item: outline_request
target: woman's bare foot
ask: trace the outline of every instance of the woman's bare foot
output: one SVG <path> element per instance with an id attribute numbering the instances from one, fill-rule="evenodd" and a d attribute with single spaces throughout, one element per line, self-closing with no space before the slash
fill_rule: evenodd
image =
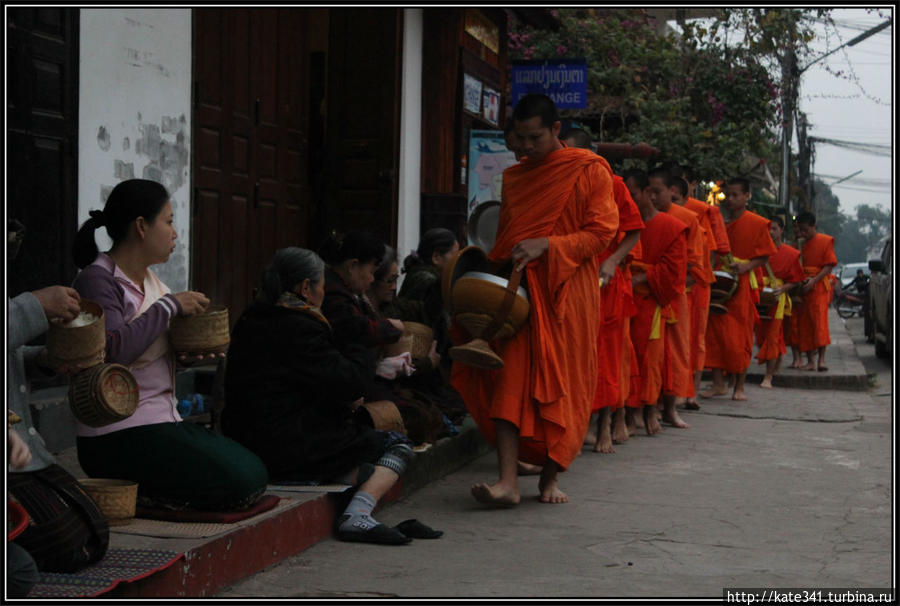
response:
<path id="1" fill-rule="evenodd" d="M 514 487 L 503 485 L 498 482 L 492 486 L 485 483 L 474 484 L 471 489 L 471 493 L 476 500 L 481 503 L 502 507 L 510 507 L 520 504 L 521 498 L 518 489 Z"/>
<path id="2" fill-rule="evenodd" d="M 539 482 L 540 502 L 553 504 L 569 502 L 568 495 L 559 489 L 557 479 L 557 469 L 553 464 L 544 466 L 545 471 L 543 471 Z"/>
<path id="3" fill-rule="evenodd" d="M 517 475 L 521 476 L 530 475 L 537 475 L 541 473 L 542 467 L 540 466 L 524 462 L 520 460 L 517 463 Z"/>

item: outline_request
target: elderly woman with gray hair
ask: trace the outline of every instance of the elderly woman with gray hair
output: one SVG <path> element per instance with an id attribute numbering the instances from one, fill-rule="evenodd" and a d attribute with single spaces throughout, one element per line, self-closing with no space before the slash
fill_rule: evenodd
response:
<path id="1" fill-rule="evenodd" d="M 294 247 L 278 250 L 262 276 L 255 302 L 237 319 L 228 354 L 225 383 L 227 403 L 221 423 L 224 433 L 252 450 L 264 461 L 274 481 L 349 482 L 358 487 L 336 526 L 338 539 L 385 544 L 402 544 L 417 536 L 425 537 L 432 530 L 417 522 L 392 528 L 377 522 L 371 515 L 377 502 L 403 474 L 414 453 L 408 444 L 355 420 L 354 404 L 364 396 L 374 351 L 362 344 L 349 343 L 340 350 L 334 343 L 330 325 L 319 309 L 324 296 L 324 262 L 312 251 Z"/>

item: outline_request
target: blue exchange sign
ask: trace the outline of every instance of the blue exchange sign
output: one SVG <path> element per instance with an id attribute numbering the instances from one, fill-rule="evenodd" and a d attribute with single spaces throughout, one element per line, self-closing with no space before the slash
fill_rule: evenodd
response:
<path id="1" fill-rule="evenodd" d="M 587 66 L 584 59 L 544 60 L 512 63 L 512 101 L 514 106 L 524 95 L 535 93 L 544 94 L 551 98 L 559 109 L 581 109 L 587 107 Z"/>

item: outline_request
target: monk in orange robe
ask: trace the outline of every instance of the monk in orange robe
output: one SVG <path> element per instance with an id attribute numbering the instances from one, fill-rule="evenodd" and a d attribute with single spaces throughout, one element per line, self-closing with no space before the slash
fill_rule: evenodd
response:
<path id="1" fill-rule="evenodd" d="M 472 495 L 480 502 L 508 507 L 520 503 L 516 460 L 542 465 L 539 483 L 540 501 L 547 503 L 566 503 L 569 497 L 558 487 L 557 472 L 566 469 L 581 450 L 596 385 L 596 338 L 599 321 L 600 296 L 598 256 L 614 238 L 619 218 L 612 192 L 612 175 L 605 160 L 588 150 L 564 147 L 557 137 L 561 126 L 555 104 L 545 95 L 525 95 L 513 112 L 515 133 L 523 156 L 521 162 L 504 171 L 500 214 L 495 244 L 488 256 L 493 262 L 513 261 L 515 271 L 524 271 L 531 309 L 528 322 L 510 339 L 491 343 L 504 362 L 502 370 L 483 370 L 453 362 L 450 382 L 462 395 L 468 409 L 486 438 L 497 445 L 499 478 L 494 484 L 480 483 L 472 486 Z M 457 341 L 462 329 L 453 326 Z"/>
<path id="2" fill-rule="evenodd" d="M 665 344 L 672 326 L 669 321 L 676 319 L 673 307 L 684 294 L 687 265 L 687 225 L 668 213 L 658 211 L 653 201 L 659 195 L 647 179 L 638 203 L 645 226 L 641 233 L 641 256 L 635 258 L 632 268 L 635 305 L 638 311 L 631 321 L 631 336 L 640 369 L 640 389 L 629 396 L 630 402 L 639 402 L 642 407 L 644 425 L 649 436 L 661 430 L 657 415 L 657 405 L 664 385 Z M 648 177 L 629 171 L 627 176 L 639 184 Z"/>
<path id="3" fill-rule="evenodd" d="M 673 176 L 662 167 L 649 172 L 651 198 L 657 210 L 672 215 L 686 225 L 687 264 L 684 287 L 671 306 L 676 316 L 672 323 L 667 326 L 663 372 L 664 381 L 662 401 L 663 407 L 663 421 L 676 427 L 685 428 L 689 426 L 679 416 L 676 409 L 676 398 L 694 397 L 693 371 L 691 364 L 691 314 L 688 290 L 695 282 L 704 280 L 703 269 L 703 234 L 695 214 L 674 201 L 682 202 L 687 190 L 687 183 L 680 177 Z"/>
<path id="4" fill-rule="evenodd" d="M 589 431 L 587 441 L 594 439 L 594 452 L 614 453 L 612 423 L 613 411 L 622 411 L 617 420 L 616 441 L 623 441 L 628 438 L 624 425 L 624 404 L 630 381 L 631 352 L 625 347 L 627 331 L 626 326 L 634 312 L 634 306 L 630 272 L 627 267 L 635 254 L 640 254 L 639 239 L 641 230 L 644 226 L 640 213 L 621 177 L 613 174 L 613 191 L 619 214 L 619 225 L 616 240 L 600 256 L 601 307 L 600 314 L 601 321 L 597 339 L 598 357 L 598 374 L 592 409 L 597 413 L 597 432 L 594 438 Z"/>
<path id="5" fill-rule="evenodd" d="M 613 174 L 613 192 L 619 215 L 619 224 L 616 240 L 600 255 L 601 311 L 601 323 L 597 341 L 598 355 L 598 367 L 597 388 L 593 400 L 591 423 L 596 419 L 597 428 L 594 432 L 590 423 L 583 443 L 593 445 L 595 452 L 615 453 L 613 444 L 623 442 L 629 438 L 624 420 L 624 403 L 630 387 L 632 347 L 627 336 L 630 319 L 634 312 L 629 266 L 634 254 L 640 254 L 639 235 L 643 225 L 639 211 L 621 177 Z M 591 150 L 591 139 L 587 132 L 579 128 L 570 128 L 560 137 L 567 146 Z"/>
<path id="6" fill-rule="evenodd" d="M 838 263 L 834 251 L 834 238 L 825 234 L 817 233 L 815 216 L 807 211 L 797 215 L 796 221 L 797 231 L 805 240 L 801 250 L 803 266 L 807 278 L 801 288 L 803 300 L 798 321 L 799 348 L 807 357 L 807 363 L 801 370 L 809 370 L 828 371 L 825 362 L 825 347 L 831 343 L 828 320 L 828 308 L 832 298 L 831 270 Z M 816 365 L 813 364 L 813 353 L 818 353 Z"/>
<path id="7" fill-rule="evenodd" d="M 782 357 L 786 350 L 783 326 L 783 322 L 792 315 L 790 292 L 805 278 L 800 261 L 800 251 L 783 242 L 784 221 L 780 216 L 776 216 L 771 220 L 770 233 L 777 250 L 775 254 L 769 257 L 768 266 L 772 275 L 764 275 L 763 280 L 764 285 L 773 289 L 773 293 L 776 298 L 776 303 L 766 310 L 767 318 L 760 318 L 760 322 L 756 327 L 757 357 L 758 363 L 766 365 L 766 374 L 759 387 L 772 388 L 772 380 L 779 371 Z"/>
<path id="8" fill-rule="evenodd" d="M 776 251 L 769 232 L 770 221 L 746 209 L 750 196 L 750 184 L 746 179 L 736 178 L 726 183 L 724 204 L 730 216 L 726 226 L 734 262 L 730 269 L 738 278 L 736 293 L 726 302 L 727 314 L 714 315 L 709 318 L 706 343 L 706 365 L 712 369 L 713 387 L 700 395 L 707 398 L 727 394 L 728 390 L 724 382 L 724 371 L 733 374 L 735 378 L 732 400 L 745 401 L 744 383 L 753 352 L 753 331 L 758 315 L 755 304 L 759 300 L 757 291 L 762 277 L 760 269 Z"/>

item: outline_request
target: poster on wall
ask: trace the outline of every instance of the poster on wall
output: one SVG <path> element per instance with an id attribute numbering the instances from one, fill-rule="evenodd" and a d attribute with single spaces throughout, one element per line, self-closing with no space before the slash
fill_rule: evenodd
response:
<path id="1" fill-rule="evenodd" d="M 464 75 L 464 109 L 475 114 L 480 114 L 481 110 L 481 104 L 482 84 L 480 80 L 466 73 Z"/>
<path id="2" fill-rule="evenodd" d="M 470 130 L 468 163 L 469 169 L 467 215 L 479 204 L 491 200 L 501 201 L 502 172 L 508 167 L 516 163 L 515 155 L 506 148 L 503 132 L 499 130 Z"/>
<path id="3" fill-rule="evenodd" d="M 482 97 L 482 114 L 484 119 L 495 125 L 499 125 L 500 92 L 485 86 Z"/>

